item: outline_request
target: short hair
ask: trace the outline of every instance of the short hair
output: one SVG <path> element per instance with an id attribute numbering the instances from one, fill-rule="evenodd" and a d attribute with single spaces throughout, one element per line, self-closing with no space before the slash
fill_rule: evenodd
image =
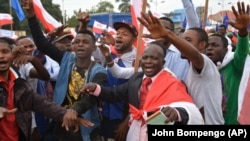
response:
<path id="1" fill-rule="evenodd" d="M 2 43 L 7 44 L 10 49 L 12 50 L 12 47 L 10 43 L 9 45 L 9 42 L 3 39 L 0 39 L 0 43 Z"/>
<path id="2" fill-rule="evenodd" d="M 164 16 L 164 17 L 159 18 L 160 20 L 164 20 L 170 22 L 171 23 L 171 27 L 169 28 L 172 28 L 173 31 L 175 29 L 174 22 L 169 18 Z"/>
<path id="3" fill-rule="evenodd" d="M 7 43 L 11 45 L 15 45 L 15 40 L 12 39 L 8 37 L 0 37 L 0 39 L 6 41 Z"/>
<path id="4" fill-rule="evenodd" d="M 197 33 L 198 33 L 199 42 L 205 41 L 207 45 L 208 41 L 208 35 L 205 30 L 202 29 L 197 27 L 192 27 L 194 28 L 190 28 L 187 30 L 192 30 L 196 32 Z"/>
<path id="5" fill-rule="evenodd" d="M 94 43 L 96 42 L 96 38 L 92 31 L 86 29 L 82 29 L 84 30 L 80 30 L 80 31 L 76 33 L 79 34 L 86 34 L 90 35 Z"/>
<path id="6" fill-rule="evenodd" d="M 18 41 L 22 40 L 20 39 L 30 38 L 27 36 L 21 36 L 17 38 L 16 41 L 16 45 L 18 42 Z"/>
<path id="7" fill-rule="evenodd" d="M 155 41 L 150 42 L 148 45 L 150 45 L 150 44 L 159 46 L 162 50 L 164 54 L 163 53 L 164 57 L 163 55 L 164 59 L 166 55 L 166 50 L 163 44 L 159 42 Z"/>
<path id="8" fill-rule="evenodd" d="M 228 44 L 228 41 L 225 36 L 223 36 L 217 33 L 213 33 L 215 34 L 212 34 L 208 37 L 212 37 L 212 36 L 221 38 L 223 45 L 224 48 L 227 48 Z"/>

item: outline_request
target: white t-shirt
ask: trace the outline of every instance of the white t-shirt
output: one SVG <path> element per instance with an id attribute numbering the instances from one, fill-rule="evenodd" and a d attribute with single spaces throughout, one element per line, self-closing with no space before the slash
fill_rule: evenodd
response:
<path id="1" fill-rule="evenodd" d="M 190 66 L 187 77 L 185 82 L 187 86 L 189 94 L 191 95 L 194 101 L 194 102 L 199 109 L 203 107 L 204 107 L 205 124 L 224 124 L 224 120 L 222 110 L 222 95 L 223 97 L 222 91 L 222 87 L 220 77 L 220 75 L 216 67 L 212 61 L 206 56 L 203 53 L 202 55 L 204 59 L 204 66 L 201 72 L 199 74 L 196 70 L 192 65 Z"/>
<path id="2" fill-rule="evenodd" d="M 22 66 L 19 68 L 19 72 L 21 77 L 22 78 L 28 81 L 28 82 L 31 86 L 34 91 L 36 92 L 37 90 L 37 85 L 38 79 L 36 78 L 31 78 L 30 75 L 30 71 L 33 67 L 34 68 L 32 64 L 30 63 L 26 63 L 26 64 Z"/>

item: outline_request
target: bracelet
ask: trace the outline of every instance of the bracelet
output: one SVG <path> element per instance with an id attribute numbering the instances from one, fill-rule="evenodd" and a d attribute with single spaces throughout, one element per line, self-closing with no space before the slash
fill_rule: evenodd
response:
<path id="1" fill-rule="evenodd" d="M 67 111 L 75 113 L 77 115 L 78 115 L 77 111 L 76 111 L 73 109 L 67 109 Z"/>
<path id="2" fill-rule="evenodd" d="M 113 65 L 114 61 L 113 60 L 110 62 L 105 63 L 108 65 Z"/>

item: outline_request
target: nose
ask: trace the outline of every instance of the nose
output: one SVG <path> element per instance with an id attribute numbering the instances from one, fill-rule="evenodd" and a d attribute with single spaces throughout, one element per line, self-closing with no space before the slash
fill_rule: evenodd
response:
<path id="1" fill-rule="evenodd" d="M 212 50 L 212 46 L 210 45 L 209 44 L 206 48 L 206 50 Z"/>

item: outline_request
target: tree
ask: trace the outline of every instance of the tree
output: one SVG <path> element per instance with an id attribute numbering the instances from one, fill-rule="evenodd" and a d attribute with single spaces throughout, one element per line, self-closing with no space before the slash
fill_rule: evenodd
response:
<path id="1" fill-rule="evenodd" d="M 100 1 L 97 5 L 93 6 L 89 11 L 88 9 L 88 13 L 92 14 L 95 13 L 100 13 L 109 12 L 113 12 L 114 10 L 114 6 L 112 5 L 113 4 L 107 1 Z"/>
<path id="2" fill-rule="evenodd" d="M 91 9 L 87 9 L 86 12 L 88 12 L 90 14 L 100 13 L 109 12 L 113 12 L 114 10 L 114 6 L 112 5 L 113 4 L 107 1 L 99 1 L 101 2 L 97 3 L 97 5 L 92 6 Z M 75 9 L 74 14 L 74 15 L 69 18 L 66 23 L 70 26 L 68 27 L 76 27 L 79 23 L 76 17 L 77 13 L 83 12 L 80 8 L 77 12 Z"/>
<path id="3" fill-rule="evenodd" d="M 121 2 L 121 3 L 118 7 L 118 8 L 120 11 L 121 12 L 130 12 L 130 0 L 116 0 L 116 2 Z"/>
<path id="4" fill-rule="evenodd" d="M 130 12 L 130 0 L 117 0 L 114 2 L 121 2 L 121 3 L 118 7 L 118 8 L 120 11 L 121 12 Z M 147 7 L 150 8 L 149 2 L 148 4 L 147 2 Z"/>

